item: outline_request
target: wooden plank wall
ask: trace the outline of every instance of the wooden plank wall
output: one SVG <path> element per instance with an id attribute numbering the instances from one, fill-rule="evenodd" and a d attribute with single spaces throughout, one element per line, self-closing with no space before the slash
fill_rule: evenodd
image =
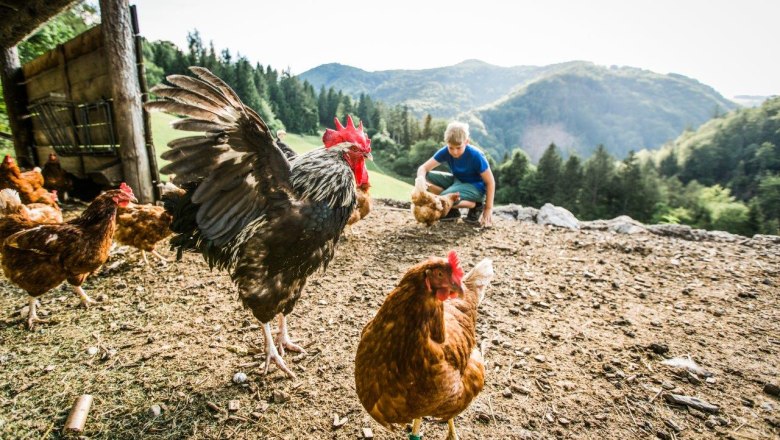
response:
<path id="1" fill-rule="evenodd" d="M 40 99 L 55 97 L 77 103 L 92 103 L 111 97 L 111 87 L 106 58 L 104 51 L 101 27 L 99 25 L 24 65 L 23 69 L 28 97 L 31 104 Z M 105 120 L 102 114 L 92 111 L 89 115 L 90 121 L 99 123 L 90 128 L 92 145 L 100 145 L 109 144 L 109 134 L 106 126 L 100 123 Z M 39 118 L 33 117 L 33 135 L 37 146 L 51 146 L 50 139 L 46 136 Z M 39 149 L 39 158 L 45 163 L 49 149 Z M 62 112 L 58 116 L 66 119 L 76 117 L 68 112 Z"/>

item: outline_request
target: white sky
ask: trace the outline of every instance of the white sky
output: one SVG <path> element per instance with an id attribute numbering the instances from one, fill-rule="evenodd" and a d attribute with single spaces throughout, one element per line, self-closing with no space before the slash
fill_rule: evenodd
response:
<path id="1" fill-rule="evenodd" d="M 129 0 L 138 7 L 141 33 L 151 40 L 165 39 L 185 48 L 187 32 L 198 28 L 206 45 L 212 39 L 218 51 L 225 48 L 276 69 L 290 68 L 294 75 L 322 64 L 336 62 L 370 71 L 394 69 L 419 69 L 452 65 L 467 59 L 477 59 L 500 66 L 543 65 L 574 60 L 591 61 L 598 64 L 634 66 L 657 72 L 683 74 L 713 87 L 728 98 L 738 95 L 780 95 L 780 0 L 487 0 L 464 2 L 460 0 L 324 1 L 304 0 Z"/>

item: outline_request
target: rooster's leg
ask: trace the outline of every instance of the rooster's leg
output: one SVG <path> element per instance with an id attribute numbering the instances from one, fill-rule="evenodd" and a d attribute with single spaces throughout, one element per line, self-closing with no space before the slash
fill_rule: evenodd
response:
<path id="1" fill-rule="evenodd" d="M 449 419 L 448 422 L 448 435 L 446 439 L 447 440 L 458 440 L 458 437 L 455 428 L 454 423 L 454 419 Z"/>
<path id="2" fill-rule="evenodd" d="M 46 322 L 38 318 L 36 308 L 37 310 L 37 298 L 31 297 L 29 301 L 28 309 L 29 308 L 27 324 L 30 331 L 34 330 L 35 323 L 42 322 Z"/>
<path id="3" fill-rule="evenodd" d="M 274 342 L 270 327 L 270 323 L 263 323 L 266 347 L 266 362 L 264 374 L 267 374 L 271 361 L 273 361 L 278 367 L 292 378 L 296 377 L 294 373 L 288 368 L 278 352 Z"/>
<path id="4" fill-rule="evenodd" d="M 81 304 L 83 306 L 86 308 L 89 308 L 89 305 L 97 303 L 97 302 L 88 296 L 80 286 L 73 286 L 74 292 L 78 294 L 80 298 Z"/>
<path id="5" fill-rule="evenodd" d="M 303 348 L 293 343 L 288 334 L 285 315 L 280 313 L 279 316 L 279 330 L 276 339 L 276 343 L 278 347 L 279 352 L 283 357 L 285 349 L 296 352 L 301 353 L 305 353 Z"/>
<path id="6" fill-rule="evenodd" d="M 418 419 L 413 419 L 412 426 L 412 431 L 409 435 L 409 440 L 421 440 L 422 438 L 420 431 L 422 419 L 420 418 L 416 418 Z"/>
<path id="7" fill-rule="evenodd" d="M 144 263 L 145 266 L 149 266 L 149 263 L 146 254 L 147 253 L 143 250 L 141 250 L 142 255 Z"/>

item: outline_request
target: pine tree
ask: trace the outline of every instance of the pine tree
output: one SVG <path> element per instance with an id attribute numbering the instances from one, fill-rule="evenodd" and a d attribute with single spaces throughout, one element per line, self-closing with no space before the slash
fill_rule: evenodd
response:
<path id="1" fill-rule="evenodd" d="M 611 186 L 615 172 L 615 166 L 613 157 L 607 152 L 605 147 L 600 144 L 593 155 L 585 162 L 583 176 L 583 181 L 579 207 L 578 211 L 583 219 L 589 220 L 603 218 L 610 212 L 610 208 Z"/>
<path id="2" fill-rule="evenodd" d="M 558 199 L 561 206 L 577 214 L 579 193 L 583 178 L 583 172 L 580 158 L 576 155 L 570 155 L 564 166 L 561 178 L 561 184 L 559 187 L 559 195 Z"/>
<path id="3" fill-rule="evenodd" d="M 563 168 L 562 158 L 558 152 L 556 146 L 553 142 L 548 147 L 540 159 L 537 168 L 537 172 L 534 186 L 537 199 L 540 205 L 547 203 L 559 204 L 558 189 Z"/>

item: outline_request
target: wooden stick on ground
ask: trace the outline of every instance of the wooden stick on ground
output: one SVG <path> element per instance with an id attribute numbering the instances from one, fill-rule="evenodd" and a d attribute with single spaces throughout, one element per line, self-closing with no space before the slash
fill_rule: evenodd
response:
<path id="1" fill-rule="evenodd" d="M 76 399 L 66 422 L 64 430 L 67 433 L 83 433 L 89 410 L 93 401 L 93 397 L 89 394 L 85 394 Z"/>

